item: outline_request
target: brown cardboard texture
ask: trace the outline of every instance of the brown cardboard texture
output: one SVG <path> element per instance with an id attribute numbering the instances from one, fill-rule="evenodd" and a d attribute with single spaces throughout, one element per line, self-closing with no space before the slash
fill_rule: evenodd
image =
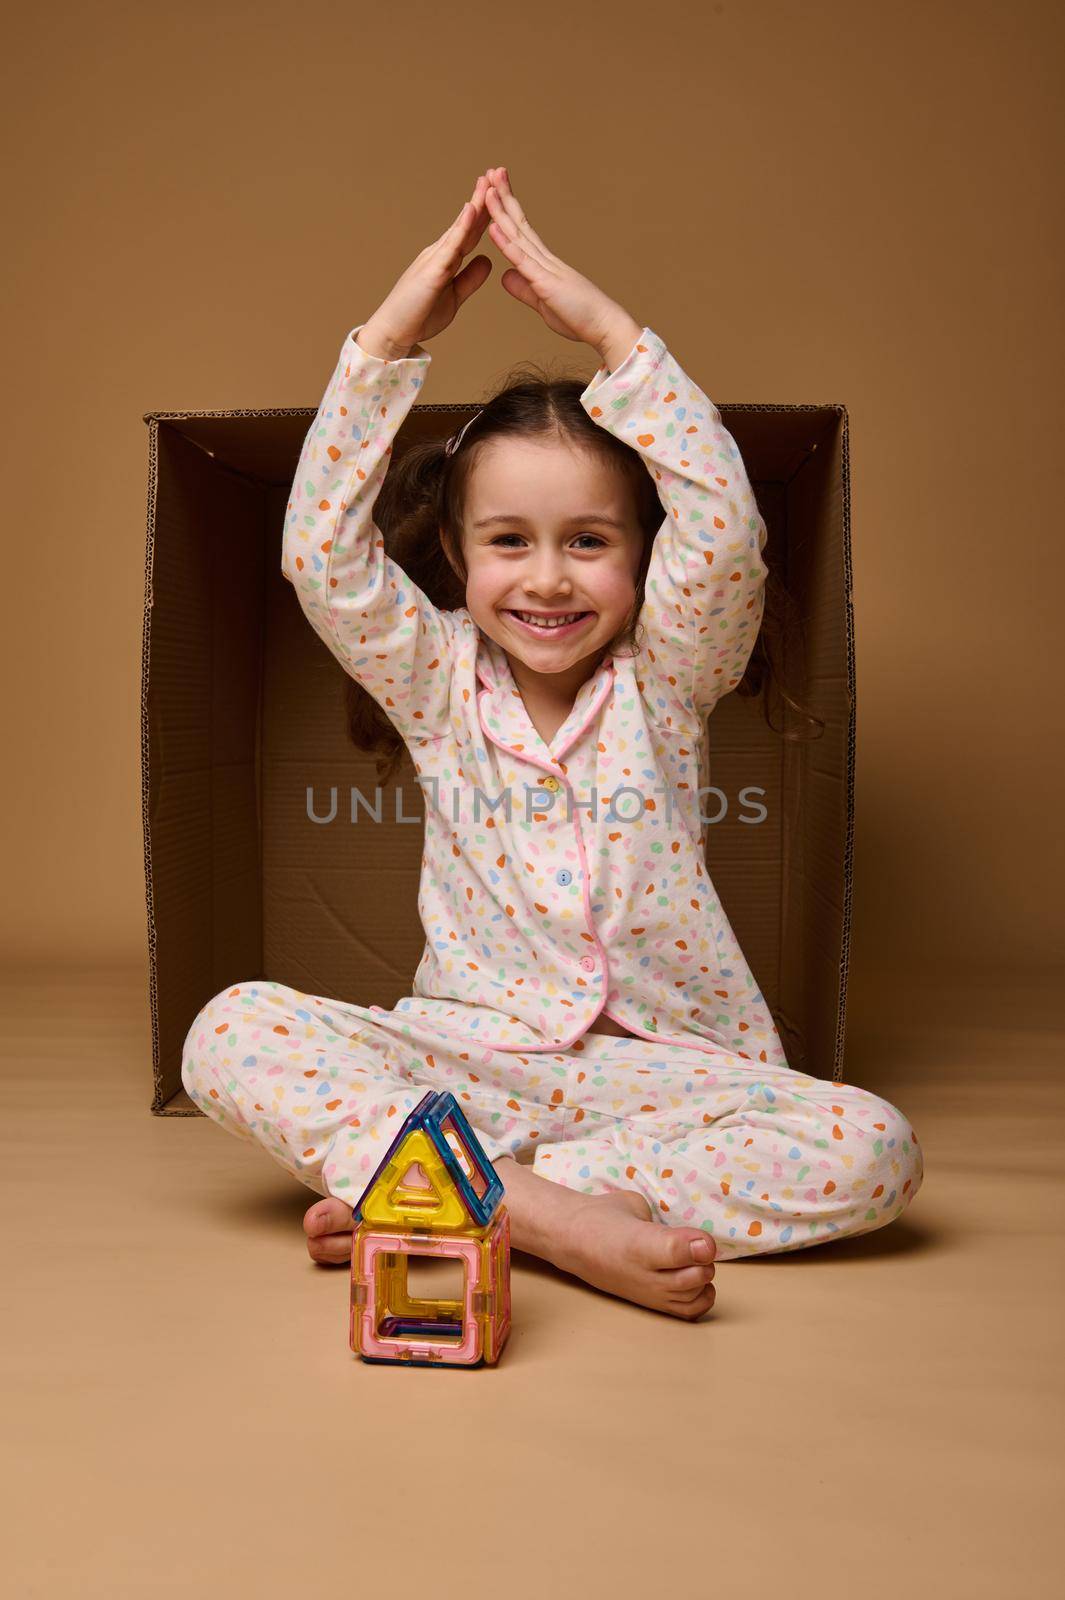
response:
<path id="1" fill-rule="evenodd" d="M 142 670 L 142 789 L 154 1077 L 153 1114 L 198 1116 L 180 1081 L 182 1043 L 200 1007 L 226 986 L 260 977 L 320 995 L 389 1008 L 409 993 L 425 939 L 416 908 L 425 803 L 408 755 L 387 787 L 379 787 L 373 758 L 352 746 L 345 727 L 345 672 L 312 630 L 281 570 L 281 534 L 293 476 L 316 407 L 148 413 L 149 471 Z M 725 695 L 712 713 L 700 782 L 721 792 L 704 797 L 705 836 L 710 876 L 776 1022 L 792 1068 L 842 1080 L 852 869 L 855 713 L 847 416 L 843 405 L 721 404 L 722 418 L 739 445 L 768 530 L 767 554 L 798 604 L 803 632 L 787 668 L 806 703 L 825 726 L 818 739 L 786 740 L 767 725 L 759 698 Z M 413 405 L 394 443 L 394 460 L 415 440 L 449 434 L 478 409 L 476 405 Z"/>

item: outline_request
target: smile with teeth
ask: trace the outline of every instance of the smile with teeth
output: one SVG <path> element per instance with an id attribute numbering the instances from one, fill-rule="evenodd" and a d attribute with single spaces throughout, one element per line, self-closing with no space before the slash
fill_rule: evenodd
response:
<path id="1" fill-rule="evenodd" d="M 551 631 L 574 624 L 590 614 L 585 612 L 577 612 L 557 614 L 540 614 L 533 612 L 512 610 L 509 614 L 515 617 L 527 627 L 532 627 L 540 631 Z"/>

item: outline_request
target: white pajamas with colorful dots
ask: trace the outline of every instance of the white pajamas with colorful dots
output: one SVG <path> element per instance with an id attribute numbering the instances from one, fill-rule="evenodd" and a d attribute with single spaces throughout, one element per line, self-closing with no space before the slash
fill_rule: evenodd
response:
<path id="1" fill-rule="evenodd" d="M 810 1078 L 785 1067 L 765 1067 L 724 1051 L 716 1058 L 699 1050 L 589 1032 L 567 1052 L 518 1053 L 486 1049 L 395 1012 L 373 1016 L 366 1008 L 309 995 L 270 981 L 236 984 L 211 1000 L 191 1026 L 184 1049 L 183 1082 L 194 1102 L 232 1133 L 257 1142 L 308 1187 L 355 1204 L 405 1115 L 429 1088 L 453 1092 L 492 1161 L 507 1154 L 551 1180 L 588 1194 L 628 1187 L 645 1196 L 660 1221 L 704 1228 L 716 1238 L 718 1260 L 796 1248 L 877 1228 L 900 1214 L 921 1184 L 923 1158 L 908 1121 L 889 1103 L 858 1087 Z"/>
<path id="2" fill-rule="evenodd" d="M 389 363 L 363 352 L 351 330 L 303 448 L 285 523 L 282 565 L 310 622 L 341 664 L 381 705 L 405 740 L 425 795 L 425 843 L 418 905 L 427 943 L 409 995 L 389 1011 L 308 995 L 268 981 L 238 982 L 212 999 L 188 1029 L 182 1079 L 193 1101 L 231 1131 L 256 1139 L 309 1187 L 356 1201 L 399 1123 L 427 1087 L 453 1091 L 492 1160 L 509 1153 L 544 1176 L 587 1193 L 627 1187 L 645 1194 L 657 1219 L 707 1228 L 723 1258 L 799 1247 L 877 1227 L 897 1216 L 921 1183 L 921 1157 L 914 1134 L 896 1108 L 867 1091 L 791 1071 L 776 1026 L 707 874 L 699 792 L 707 713 L 741 678 L 762 617 L 765 529 L 738 450 L 719 414 L 648 327 L 612 373 L 601 367 L 580 397 L 588 416 L 642 456 L 665 509 L 646 576 L 639 655 L 604 658 L 549 744 L 533 726 L 503 650 L 479 630 L 467 610 L 439 611 L 387 554 L 372 514 L 396 433 L 421 387 L 431 358 L 423 352 Z M 627 1028 L 631 1038 L 590 1031 L 601 1014 Z"/>

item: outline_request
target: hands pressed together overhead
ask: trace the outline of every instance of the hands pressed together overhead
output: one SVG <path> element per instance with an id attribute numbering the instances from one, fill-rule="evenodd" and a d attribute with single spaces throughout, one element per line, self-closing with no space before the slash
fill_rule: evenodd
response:
<path id="1" fill-rule="evenodd" d="M 478 177 L 472 195 L 443 234 L 420 252 L 358 335 L 358 343 L 389 360 L 404 356 L 416 345 L 435 336 L 449 325 L 462 305 L 489 278 L 493 262 L 483 253 L 462 265 L 486 230 L 509 264 L 500 281 L 509 294 L 538 313 L 553 332 L 591 346 L 607 366 L 616 365 L 643 328 L 619 304 L 549 250 L 531 226 L 511 189 L 506 167 L 492 167 Z"/>

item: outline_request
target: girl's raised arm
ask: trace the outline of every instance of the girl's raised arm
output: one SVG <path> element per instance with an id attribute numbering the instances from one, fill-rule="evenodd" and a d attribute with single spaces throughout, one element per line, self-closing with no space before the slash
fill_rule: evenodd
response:
<path id="1" fill-rule="evenodd" d="M 432 358 L 418 346 L 404 359 L 385 360 L 366 351 L 355 341 L 362 323 L 346 337 L 335 370 L 304 443 L 287 510 L 283 538 L 282 573 L 292 583 L 309 622 L 347 671 L 378 701 L 404 738 L 440 732 L 449 715 L 451 613 L 439 610 L 386 553 L 382 535 L 373 519 L 373 508 L 388 467 L 393 441 L 423 383 Z"/>
<path id="2" fill-rule="evenodd" d="M 424 382 L 431 360 L 421 343 L 448 327 L 465 301 L 486 281 L 492 263 L 482 254 L 461 265 L 483 233 L 489 219 L 484 204 L 484 174 L 452 222 L 403 272 L 370 321 L 351 330 L 303 447 L 285 520 L 282 567 L 313 627 L 345 668 L 378 701 L 404 738 L 440 732 L 446 725 L 450 708 L 450 642 L 456 623 L 453 613 L 439 610 L 389 556 L 371 513 L 387 471 L 393 440 Z M 356 340 L 362 332 L 370 348 Z"/>
<path id="3" fill-rule="evenodd" d="M 766 567 L 762 555 L 767 532 L 736 443 L 723 424 L 718 409 L 672 358 L 660 337 L 646 326 L 624 359 L 611 371 L 602 365 L 580 397 L 588 416 L 639 453 L 654 478 L 667 515 L 654 540 L 640 616 L 647 642 L 649 670 L 644 672 L 644 695 L 656 717 L 683 722 L 700 721 L 741 679 L 755 641 L 763 613 Z"/>
<path id="4" fill-rule="evenodd" d="M 512 191 L 506 167 L 489 168 L 485 203 L 492 217 L 490 235 L 512 264 L 500 282 L 514 297 L 536 311 L 553 331 L 591 345 L 603 363 L 580 397 L 590 417 L 639 453 L 654 478 L 667 515 L 655 538 L 640 616 L 648 642 L 649 669 L 641 679 L 650 713 L 664 721 L 700 722 L 721 696 L 739 683 L 755 641 L 763 612 L 766 569 L 762 556 L 767 533 L 735 441 L 724 427 L 718 409 L 683 371 L 651 328 L 642 328 L 618 303 L 546 247 Z"/>

